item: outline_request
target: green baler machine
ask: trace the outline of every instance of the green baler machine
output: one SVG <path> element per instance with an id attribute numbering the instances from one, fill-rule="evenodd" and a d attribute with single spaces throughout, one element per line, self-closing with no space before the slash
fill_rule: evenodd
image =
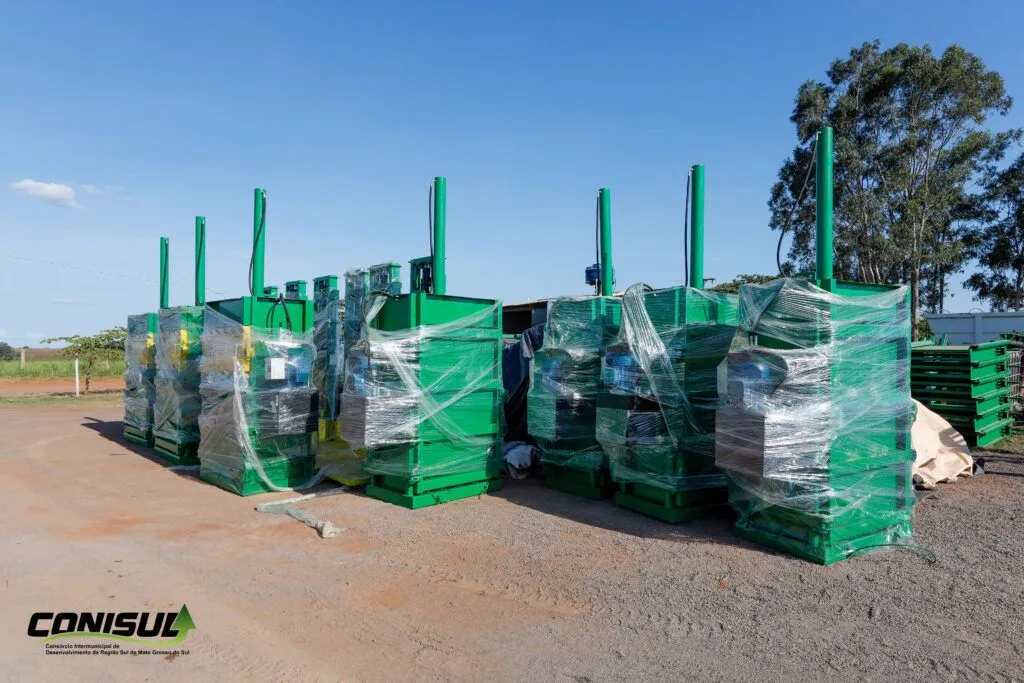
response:
<path id="1" fill-rule="evenodd" d="M 145 313 L 128 316 L 125 343 L 124 403 L 123 436 L 126 441 L 145 447 L 153 447 L 153 423 L 155 391 L 154 381 L 156 372 L 155 357 L 155 345 L 158 326 L 157 313 Z"/>
<path id="2" fill-rule="evenodd" d="M 250 264 L 250 296 L 210 302 L 204 323 L 200 369 L 202 402 L 199 455 L 201 479 L 242 495 L 292 488 L 309 481 L 312 477 L 319 410 L 317 393 L 311 377 L 315 348 L 312 337 L 314 319 L 313 302 L 303 297 L 305 283 L 277 296 L 254 294 L 268 291 L 264 285 L 266 222 L 266 190 L 255 190 L 253 252 Z"/>
<path id="3" fill-rule="evenodd" d="M 615 501 L 621 506 L 670 523 L 686 522 L 727 501 L 725 476 L 714 464 L 715 417 L 718 406 L 718 366 L 726 357 L 737 327 L 737 296 L 703 290 L 704 198 L 704 167 L 696 164 L 691 170 L 693 192 L 688 194 L 690 257 L 687 286 L 651 290 L 642 284 L 632 286 L 623 297 L 621 326 L 617 340 L 608 347 L 603 360 L 602 385 L 597 411 L 597 436 L 609 460 L 611 476 L 616 486 Z"/>
<path id="4" fill-rule="evenodd" d="M 339 401 L 344 363 L 344 350 L 342 324 L 343 304 L 340 299 L 337 275 L 319 276 L 313 280 L 314 306 L 314 343 L 316 347 L 316 356 L 313 366 L 313 377 L 319 396 L 319 410 L 318 433 L 320 442 L 335 439 L 338 434 Z"/>
<path id="5" fill-rule="evenodd" d="M 740 292 L 740 330 L 746 343 L 735 346 L 727 358 L 727 395 L 717 418 L 716 463 L 727 472 L 730 504 L 739 516 L 734 530 L 741 537 L 825 565 L 873 547 L 897 544 L 911 535 L 913 494 L 911 471 L 914 456 L 909 435 L 914 412 L 910 394 L 909 360 L 911 331 L 908 288 L 838 281 L 832 277 L 832 131 L 825 127 L 817 141 L 817 280 L 782 279 L 765 285 L 745 285 Z"/>
<path id="6" fill-rule="evenodd" d="M 608 470 L 608 462 L 596 435 L 597 398 L 601 387 L 601 363 L 607 345 L 615 339 L 621 319 L 621 298 L 613 296 L 614 278 L 612 260 L 610 191 L 605 187 L 598 192 L 598 262 L 586 270 L 587 283 L 596 286 L 596 296 L 555 298 L 548 302 L 544 344 L 530 361 L 530 384 L 527 399 L 527 421 L 529 434 L 537 441 L 546 472 L 546 482 L 551 488 L 593 499 L 605 498 L 614 491 Z"/>
<path id="7" fill-rule="evenodd" d="M 193 465 L 198 463 L 198 448 L 200 439 L 199 416 L 201 408 L 199 364 L 202 352 L 202 338 L 205 304 L 205 217 L 197 216 L 195 220 L 195 291 L 194 306 L 161 307 L 158 316 L 158 331 L 155 350 L 156 362 L 154 416 L 154 446 L 156 454 L 176 465 Z M 168 264 L 163 259 L 161 281 L 166 283 Z"/>
<path id="8" fill-rule="evenodd" d="M 690 520 L 727 501 L 725 477 L 714 463 L 715 416 L 718 405 L 717 368 L 726 356 L 736 332 L 736 296 L 680 286 L 646 292 L 642 284 L 631 287 L 624 296 L 622 332 L 618 341 L 608 348 L 604 359 L 603 388 L 598 400 L 597 435 L 609 459 L 611 475 L 617 487 L 615 499 L 619 505 L 674 524 Z"/>
<path id="9" fill-rule="evenodd" d="M 366 447 L 367 455 L 364 471 L 370 478 L 367 495 L 410 508 L 418 508 L 499 490 L 502 453 L 501 301 L 451 296 L 446 293 L 445 252 L 445 179 L 438 177 L 432 185 L 432 256 L 411 261 L 410 294 L 395 294 L 387 265 L 378 271 L 378 289 L 371 289 L 360 304 L 363 326 L 361 337 L 347 353 L 341 417 L 342 435 L 355 447 Z"/>
<path id="10" fill-rule="evenodd" d="M 128 315 L 125 342 L 125 352 L 123 437 L 126 441 L 148 448 L 154 446 L 154 407 L 156 396 L 155 382 L 157 373 L 156 352 L 159 318 L 157 313 Z M 168 272 L 169 241 L 167 237 L 160 237 L 160 268 L 159 295 L 160 311 L 168 306 L 169 287 Z"/>

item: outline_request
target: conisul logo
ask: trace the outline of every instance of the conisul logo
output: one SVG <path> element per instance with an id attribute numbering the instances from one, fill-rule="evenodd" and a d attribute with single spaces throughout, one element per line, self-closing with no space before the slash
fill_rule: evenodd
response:
<path id="1" fill-rule="evenodd" d="M 140 644 L 155 647 L 169 647 L 181 643 L 196 626 L 185 604 L 176 612 L 103 612 L 93 613 L 59 612 L 37 612 L 30 617 L 27 635 L 47 641 L 70 638 L 100 638 Z"/>

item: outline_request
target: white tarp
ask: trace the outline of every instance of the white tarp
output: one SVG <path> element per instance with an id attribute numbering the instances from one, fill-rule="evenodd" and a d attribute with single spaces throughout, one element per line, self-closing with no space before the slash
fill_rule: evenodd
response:
<path id="1" fill-rule="evenodd" d="M 936 484 L 955 480 L 958 476 L 971 476 L 973 461 L 965 439 L 942 417 L 915 400 L 917 415 L 912 428 L 912 445 L 916 452 L 916 457 L 913 469 L 915 481 L 925 488 L 933 488 Z"/>

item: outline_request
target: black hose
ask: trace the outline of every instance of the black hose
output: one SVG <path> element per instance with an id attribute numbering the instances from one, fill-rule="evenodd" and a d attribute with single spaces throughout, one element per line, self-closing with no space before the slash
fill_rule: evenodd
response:
<path id="1" fill-rule="evenodd" d="M 777 245 L 776 258 L 778 270 L 780 277 L 784 275 L 781 262 L 781 249 L 784 236 L 789 227 L 795 213 L 805 193 L 809 180 L 810 174 L 816 163 L 816 149 L 818 138 L 816 133 L 811 151 L 811 159 L 806 172 L 801 190 L 795 202 L 792 206 L 786 221 L 782 228 Z"/>

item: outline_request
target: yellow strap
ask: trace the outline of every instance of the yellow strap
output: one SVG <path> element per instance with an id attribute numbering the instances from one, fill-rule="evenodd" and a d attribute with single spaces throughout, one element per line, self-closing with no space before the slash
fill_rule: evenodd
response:
<path id="1" fill-rule="evenodd" d="M 255 354 L 252 342 L 251 326 L 243 326 L 242 343 L 243 347 L 242 356 L 240 360 L 243 367 L 246 372 L 250 372 L 251 368 L 252 360 Z"/>

